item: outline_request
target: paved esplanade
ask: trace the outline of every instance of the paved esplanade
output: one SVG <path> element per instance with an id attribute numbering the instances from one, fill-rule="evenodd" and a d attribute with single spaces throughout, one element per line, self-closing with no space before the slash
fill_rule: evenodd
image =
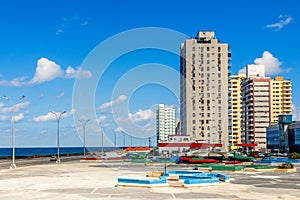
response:
<path id="1" fill-rule="evenodd" d="M 72 161 L 59 164 L 52 163 L 48 164 L 22 167 L 12 170 L 5 169 L 0 171 L 0 200 L 27 199 L 74 199 L 78 200 L 85 199 L 149 199 L 153 200 L 158 199 L 261 199 L 265 200 L 284 199 L 300 199 L 300 178 L 299 173 L 292 174 L 270 173 L 229 173 L 233 180 L 230 184 L 223 183 L 218 186 L 215 186 L 189 189 L 179 188 L 158 188 L 152 189 L 125 187 L 115 187 L 118 176 L 125 175 L 143 176 L 148 172 L 156 170 L 162 170 L 164 166 L 146 166 L 142 164 L 132 164 L 112 162 L 107 164 L 103 163 L 79 163 L 79 161 Z M 168 167 L 173 169 L 174 167 Z"/>

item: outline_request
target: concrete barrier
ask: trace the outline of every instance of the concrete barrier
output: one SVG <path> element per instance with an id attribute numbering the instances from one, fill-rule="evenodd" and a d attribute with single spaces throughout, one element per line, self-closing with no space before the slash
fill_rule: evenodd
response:
<path id="1" fill-rule="evenodd" d="M 117 186 L 124 186 L 141 187 L 161 187 L 168 186 L 167 181 L 165 178 L 137 178 L 123 177 L 119 177 Z"/>

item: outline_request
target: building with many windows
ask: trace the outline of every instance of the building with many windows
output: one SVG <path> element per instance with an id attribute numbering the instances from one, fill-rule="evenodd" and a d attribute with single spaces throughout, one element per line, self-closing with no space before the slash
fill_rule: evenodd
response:
<path id="1" fill-rule="evenodd" d="M 280 76 L 278 76 L 274 78 L 276 79 L 272 79 L 270 83 L 271 83 L 271 106 L 271 123 L 277 123 L 278 121 L 278 116 L 281 114 L 292 114 L 292 85 L 290 80 L 284 80 L 284 77 Z"/>
<path id="2" fill-rule="evenodd" d="M 257 145 L 257 146 L 246 149 L 249 150 L 254 149 L 257 150 L 266 150 L 266 129 L 270 124 L 270 99 L 271 101 L 270 92 L 270 84 L 271 80 L 269 77 L 265 77 L 264 69 L 264 65 L 246 65 L 246 78 L 242 80 L 241 86 L 242 102 L 242 113 L 241 130 L 242 144 L 252 145 L 250 144 Z"/>
<path id="3" fill-rule="evenodd" d="M 159 104 L 158 106 L 157 113 L 157 141 L 160 142 L 168 141 L 169 140 L 169 136 L 175 135 L 176 128 L 175 115 L 175 109 L 170 107 L 168 107 L 163 104 Z"/>
<path id="4" fill-rule="evenodd" d="M 222 144 L 223 149 L 227 149 L 228 145 L 228 80 L 231 57 L 230 47 L 227 43 L 222 43 L 215 37 L 215 33 L 211 31 L 202 31 L 204 32 L 199 32 L 195 38 L 186 39 L 182 45 L 181 43 L 180 52 L 181 57 L 180 64 L 180 93 L 180 112 L 181 134 L 184 135 L 190 135 L 193 140 L 202 141 L 211 144 Z"/>
<path id="5" fill-rule="evenodd" d="M 246 78 L 242 78 L 241 87 L 242 110 L 241 129 L 242 143 L 250 146 L 253 145 L 253 147 L 249 149 L 262 150 L 266 148 L 266 129 L 270 124 L 278 122 L 278 116 L 284 114 L 292 114 L 292 94 L 291 81 L 290 81 L 278 76 L 273 79 L 269 77 L 265 77 L 264 65 L 246 65 Z"/>
<path id="6" fill-rule="evenodd" d="M 229 142 L 229 147 L 230 149 L 234 149 L 239 148 L 238 144 L 241 144 L 241 129 L 242 113 L 242 109 L 241 88 L 241 83 L 244 78 L 246 78 L 246 74 L 241 74 L 237 75 L 231 75 L 229 79 L 229 86 L 228 84 L 229 90 L 228 103 L 229 115 L 228 122 Z"/>
<path id="7" fill-rule="evenodd" d="M 279 115 L 278 118 L 278 124 L 274 124 L 268 127 L 267 130 L 267 148 L 270 152 L 281 153 L 290 153 L 295 152 L 300 153 L 300 122 L 293 122 L 292 119 L 292 115 L 288 114 L 284 114 L 286 115 Z"/>

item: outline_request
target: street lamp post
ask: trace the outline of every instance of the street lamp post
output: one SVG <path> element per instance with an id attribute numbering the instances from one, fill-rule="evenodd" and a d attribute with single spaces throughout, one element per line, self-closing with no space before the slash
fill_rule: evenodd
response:
<path id="1" fill-rule="evenodd" d="M 125 142 L 126 144 L 125 137 L 126 135 L 124 131 L 123 133 L 123 147 L 125 150 Z"/>
<path id="2" fill-rule="evenodd" d="M 12 162 L 10 166 L 10 169 L 14 169 L 16 168 L 15 159 L 15 130 L 14 126 L 15 120 L 16 104 L 14 104 L 12 100 L 8 96 L 4 96 L 3 98 L 9 101 L 13 107 L 12 114 L 11 124 L 12 130 Z M 21 100 L 25 98 L 24 94 L 23 96 L 22 96 L 18 99 Z"/>
<path id="3" fill-rule="evenodd" d="M 116 132 L 114 130 L 114 146 L 116 150 L 116 144 L 117 146 L 116 139 Z"/>
<path id="4" fill-rule="evenodd" d="M 101 133 L 102 138 L 101 142 L 102 148 L 102 156 L 104 156 L 104 146 L 103 148 L 104 142 L 104 133 L 102 128 L 102 135 Z"/>
<path id="5" fill-rule="evenodd" d="M 58 112 L 51 111 L 52 114 L 54 114 L 57 122 L 57 158 L 56 163 L 60 163 L 60 156 L 59 158 L 60 154 L 60 147 L 59 132 L 59 127 L 61 116 L 67 112 L 65 111 L 61 112 L 57 113 Z"/>
<path id="6" fill-rule="evenodd" d="M 84 157 L 86 157 L 86 137 L 85 130 L 86 124 L 91 120 L 87 119 L 85 120 L 77 120 L 82 124 L 83 128 L 83 136 L 84 144 L 83 145 Z"/>

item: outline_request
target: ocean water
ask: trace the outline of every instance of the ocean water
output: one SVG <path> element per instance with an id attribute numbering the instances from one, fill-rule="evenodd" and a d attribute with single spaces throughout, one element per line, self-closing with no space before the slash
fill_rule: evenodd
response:
<path id="1" fill-rule="evenodd" d="M 15 148 L 15 155 L 16 157 L 21 156 L 37 156 L 41 155 L 42 156 L 46 156 L 57 155 L 57 147 L 43 147 L 41 148 L 35 147 L 33 148 Z M 74 154 L 78 155 L 83 154 L 83 147 L 60 147 L 60 155 L 69 154 Z M 12 148 L 0 148 L 0 157 L 8 157 L 12 156 Z M 99 152 L 103 149 L 100 147 L 87 147 L 85 152 Z M 104 151 L 110 151 L 116 149 L 118 149 L 114 147 L 104 147 Z"/>

